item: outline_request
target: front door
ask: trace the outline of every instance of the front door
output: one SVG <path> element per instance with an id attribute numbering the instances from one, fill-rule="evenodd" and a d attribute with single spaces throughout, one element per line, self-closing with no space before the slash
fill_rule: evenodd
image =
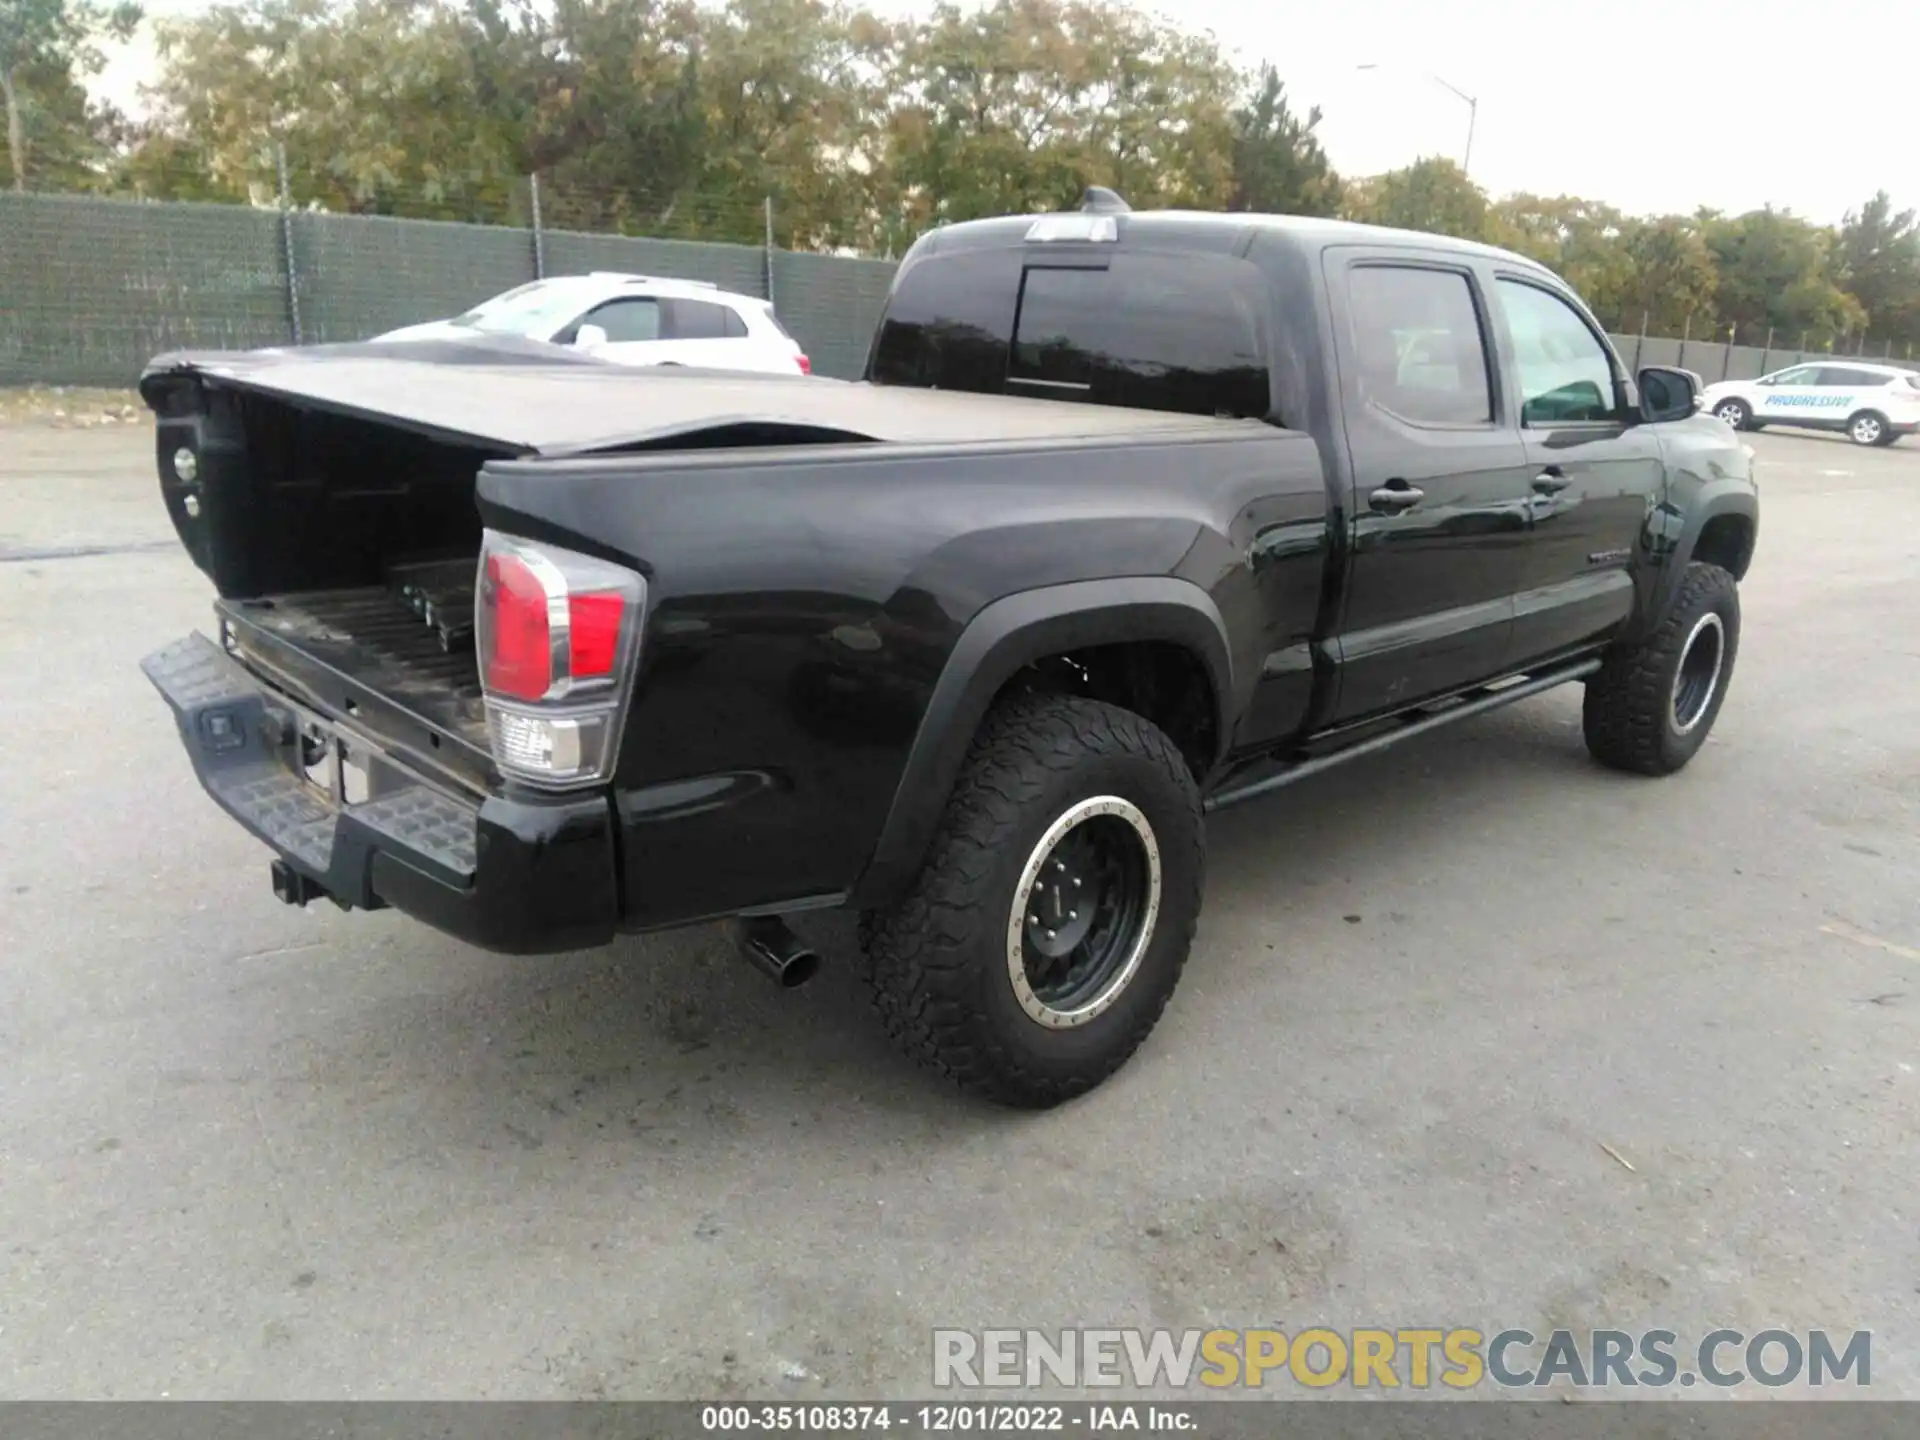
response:
<path id="1" fill-rule="evenodd" d="M 1531 474 L 1521 437 L 1494 377 L 1488 306 L 1479 275 L 1468 265 L 1337 246 L 1325 252 L 1352 480 L 1347 509 L 1351 559 L 1345 609 L 1334 643 L 1342 676 L 1332 719 L 1351 721 L 1496 677 L 1508 664 L 1514 608 L 1528 537 Z"/>
<path id="2" fill-rule="evenodd" d="M 1819 427 L 1823 421 L 1831 422 L 1835 389 L 1822 386 L 1822 366 L 1809 364 L 1796 367 L 1764 379 L 1756 385 L 1756 419 L 1769 423 Z"/>
<path id="3" fill-rule="evenodd" d="M 605 340 L 591 347 L 591 353 L 616 364 L 649 365 L 671 357 L 672 347 L 664 343 L 663 313 L 660 302 L 653 297 L 625 296 L 598 305 L 554 337 L 556 343 L 572 345 L 578 342 L 578 333 L 583 326 L 596 327 L 605 333 Z"/>
<path id="4" fill-rule="evenodd" d="M 1663 457 L 1656 433 L 1622 410 L 1617 363 L 1595 326 L 1563 295 L 1537 278 L 1503 275 L 1494 284 L 1518 393 L 1513 397 L 1529 459 L 1532 532 L 1515 612 L 1513 665 L 1522 666 L 1603 638 L 1631 614 L 1634 598 L 1631 568 L 1641 533 L 1664 485 Z"/>

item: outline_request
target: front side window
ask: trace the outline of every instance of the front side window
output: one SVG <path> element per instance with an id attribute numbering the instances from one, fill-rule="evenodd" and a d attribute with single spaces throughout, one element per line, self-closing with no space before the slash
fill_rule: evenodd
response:
<path id="1" fill-rule="evenodd" d="M 1486 348 L 1470 281 L 1464 273 L 1443 269 L 1369 264 L 1353 268 L 1349 277 L 1350 317 L 1357 386 L 1361 399 L 1399 418 L 1420 425 L 1485 425 L 1493 418 Z"/>
<path id="2" fill-rule="evenodd" d="M 1522 400 L 1522 424 L 1530 426 L 1600 422 L 1617 418 L 1613 366 L 1604 346 L 1579 314 L 1560 297 L 1540 286 L 1502 278 L 1497 284 L 1512 341 Z"/>
<path id="3" fill-rule="evenodd" d="M 1781 386 L 1792 386 L 1811 385 L 1815 383 L 1815 366 L 1799 366 L 1780 373 L 1768 379 L 1765 384 Z"/>
<path id="4" fill-rule="evenodd" d="M 606 332 L 609 343 L 629 343 L 653 341 L 660 338 L 661 320 L 659 302 L 650 298 L 626 298 L 609 302 L 596 308 L 583 318 L 582 323 L 596 325 Z"/>

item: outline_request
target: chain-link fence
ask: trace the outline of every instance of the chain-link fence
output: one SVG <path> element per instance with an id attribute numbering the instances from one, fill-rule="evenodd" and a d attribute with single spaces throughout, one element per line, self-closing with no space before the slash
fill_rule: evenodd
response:
<path id="1" fill-rule="evenodd" d="M 729 290 L 773 300 L 776 311 L 822 375 L 853 379 L 861 372 L 895 266 L 887 261 L 786 252 L 771 247 L 211 204 L 0 192 L 0 385 L 39 384 L 127 386 L 157 353 L 176 348 L 236 348 L 360 340 L 405 324 L 446 317 L 534 277 L 603 270 L 709 281 Z"/>
<path id="2" fill-rule="evenodd" d="M 0 192 L 0 384 L 129 385 L 152 356 L 176 348 L 238 348 L 362 339 L 400 325 L 452 315 L 524 281 L 542 276 L 605 270 L 709 281 L 730 290 L 769 299 L 820 375 L 858 377 L 895 268 L 893 261 L 790 251 L 774 247 L 548 229 L 534 203 L 526 227 L 327 213 L 219 203 L 157 202 L 90 196 Z M 1902 365 L 1909 357 L 1888 346 L 1809 348 L 1615 333 L 1612 340 L 1630 366 L 1675 364 L 1712 381 L 1756 376 L 1806 360 L 1846 357 Z"/>

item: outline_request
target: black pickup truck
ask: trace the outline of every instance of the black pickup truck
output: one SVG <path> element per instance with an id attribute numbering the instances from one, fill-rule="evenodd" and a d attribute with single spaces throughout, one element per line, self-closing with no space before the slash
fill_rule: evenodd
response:
<path id="1" fill-rule="evenodd" d="M 1750 452 L 1676 370 L 1628 372 L 1585 306 L 1556 276 L 1518 255 L 1432 236 L 1287 217 L 1138 213 L 1099 197 L 1077 211 L 958 224 L 923 236 L 900 267 L 862 382 L 633 370 L 512 343 L 380 345 L 159 357 L 141 380 L 157 423 L 161 494 L 187 550 L 217 588 L 217 638 L 193 634 L 144 660 L 213 799 L 268 846 L 281 899 L 400 910 L 483 947 L 529 954 L 605 944 L 619 934 L 728 919 L 756 965 L 791 985 L 816 964 L 784 916 L 830 906 L 860 911 L 864 969 L 882 1021 L 912 1054 L 1006 1104 L 1046 1106 L 1093 1088 L 1123 1064 L 1158 1020 L 1185 963 L 1203 897 L 1204 815 L 1400 740 L 1573 681 L 1583 683 L 1585 743 L 1600 763 L 1649 776 L 1679 771 L 1700 748 L 1728 692 L 1758 515 Z"/>

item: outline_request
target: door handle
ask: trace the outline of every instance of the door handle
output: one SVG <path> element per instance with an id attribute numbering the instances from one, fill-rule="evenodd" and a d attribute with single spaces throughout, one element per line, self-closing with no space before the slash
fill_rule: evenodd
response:
<path id="1" fill-rule="evenodd" d="M 1369 498 L 1370 508 L 1377 512 L 1392 514 L 1409 508 L 1424 498 L 1424 490 L 1408 485 L 1404 480 L 1392 480 L 1386 485 L 1371 491 Z"/>
<path id="2" fill-rule="evenodd" d="M 1572 482 L 1556 467 L 1548 467 L 1532 480 L 1532 487 L 1535 492 L 1544 495 L 1556 494 L 1568 488 Z"/>

